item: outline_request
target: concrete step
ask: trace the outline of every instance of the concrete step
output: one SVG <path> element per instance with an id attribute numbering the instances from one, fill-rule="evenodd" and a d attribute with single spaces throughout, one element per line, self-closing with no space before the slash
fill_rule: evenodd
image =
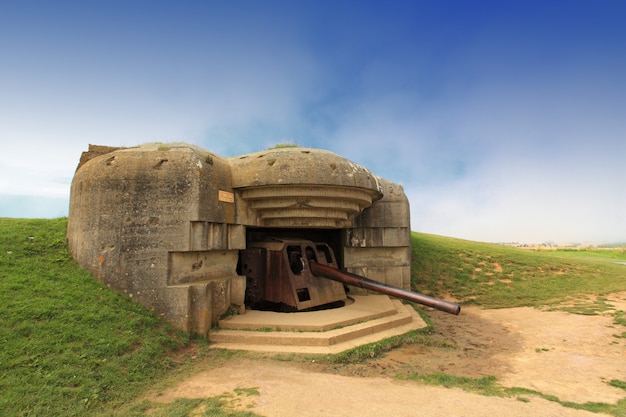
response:
<path id="1" fill-rule="evenodd" d="M 351 325 L 357 323 L 397 314 L 398 308 L 388 296 L 371 295 L 373 296 L 352 296 L 348 298 L 344 307 L 331 309 L 307 312 L 280 313 L 268 311 L 249 310 L 243 315 L 229 317 L 219 322 L 219 328 L 233 330 L 292 331 L 306 331 L 321 332 Z"/>
<path id="2" fill-rule="evenodd" d="M 351 296 L 353 302 L 341 308 L 311 312 L 285 313 L 250 311 L 243 315 L 231 317 L 220 322 L 220 329 L 209 331 L 209 339 L 212 348 L 219 348 L 275 352 L 320 353 L 337 353 L 361 345 L 377 341 L 427 326 L 410 305 L 404 305 L 398 300 L 392 300 L 386 295 Z"/>

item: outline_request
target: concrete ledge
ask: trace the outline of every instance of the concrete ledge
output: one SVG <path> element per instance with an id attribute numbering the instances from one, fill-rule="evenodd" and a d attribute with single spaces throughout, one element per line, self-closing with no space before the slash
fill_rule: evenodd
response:
<path id="1" fill-rule="evenodd" d="M 281 331 L 313 331 L 320 332 L 347 326 L 356 323 L 392 315 L 397 313 L 397 308 L 387 296 L 373 295 L 371 296 L 351 296 L 344 307 L 332 309 L 307 312 L 284 313 L 265 311 L 247 310 L 246 314 L 230 317 L 219 321 L 219 329 L 259 330 L 258 329 Z"/>
<path id="2" fill-rule="evenodd" d="M 212 348 L 221 348 L 239 350 L 320 354 L 332 354 L 425 327 L 426 324 L 410 305 L 405 305 L 384 295 L 370 295 L 368 296 L 354 296 L 354 303 L 338 309 L 311 312 L 289 313 L 280 313 L 253 311 L 219 322 L 231 327 L 226 329 L 212 330 L 208 333 Z"/>

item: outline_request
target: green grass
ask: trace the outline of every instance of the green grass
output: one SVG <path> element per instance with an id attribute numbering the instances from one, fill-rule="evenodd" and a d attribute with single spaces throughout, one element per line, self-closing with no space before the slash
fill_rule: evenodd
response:
<path id="1" fill-rule="evenodd" d="M 408 380 L 416 380 L 429 385 L 443 386 L 449 388 L 461 388 L 469 392 L 478 393 L 482 395 L 504 396 L 502 388 L 496 384 L 496 378 L 492 376 L 476 378 L 463 377 L 440 373 L 426 375 L 410 374 L 407 376 L 398 376 L 397 379 Z"/>
<path id="2" fill-rule="evenodd" d="M 419 233 L 412 233 L 412 285 L 415 290 L 437 296 L 452 296 L 464 304 L 472 303 L 488 308 L 496 308 L 526 306 L 547 306 L 570 297 L 578 297 L 585 294 L 603 295 L 626 290 L 626 266 L 613 263 L 617 261 L 626 261 L 626 255 L 619 250 L 587 251 L 537 251 L 469 241 Z"/>
<path id="3" fill-rule="evenodd" d="M 135 404 L 127 410 L 129 415 L 138 416 L 150 415 L 152 417 L 254 417 L 260 417 L 256 414 L 245 411 L 234 411 L 229 409 L 229 405 L 233 402 L 221 396 L 219 397 L 196 399 L 176 399 L 170 403 L 162 404 L 153 403 L 147 401 Z"/>
<path id="4" fill-rule="evenodd" d="M 288 142 L 284 143 L 279 143 L 274 145 L 273 147 L 267 149 L 275 149 L 292 148 L 296 148 L 300 147 L 296 144 L 291 142 Z"/>
<path id="5" fill-rule="evenodd" d="M 150 382 L 174 366 L 170 353 L 188 343 L 188 336 L 172 329 L 152 313 L 123 296 L 108 290 L 79 267 L 70 257 L 66 243 L 66 219 L 42 220 L 0 219 L 0 344 L 0 414 L 4 416 L 78 416 L 104 414 L 140 394 Z"/>
<path id="6" fill-rule="evenodd" d="M 154 314 L 126 297 L 109 290 L 80 268 L 69 254 L 65 238 L 67 220 L 0 219 L 0 392 L 0 416 L 185 416 L 194 415 L 242 417 L 255 414 L 232 410 L 230 406 L 238 397 L 258 395 L 255 387 L 232 393 L 232 398 L 221 397 L 192 400 L 181 399 L 168 404 L 161 404 L 141 399 L 147 389 L 189 370 L 192 366 L 181 349 L 201 342 L 173 329 Z M 438 296 L 451 296 L 463 303 L 472 303 L 490 308 L 524 306 L 549 306 L 570 297 L 574 298 L 587 294 L 604 294 L 626 290 L 626 266 L 613 263 L 626 260 L 622 251 L 531 251 L 416 233 L 412 233 L 413 255 L 412 284 L 416 290 Z M 425 329 L 320 359 L 332 363 L 358 363 L 406 343 L 433 344 L 432 325 Z M 446 375 L 414 376 L 423 382 L 447 386 L 455 386 L 489 395 L 517 395 L 521 402 L 525 395 L 542 395 L 527 390 L 507 391 L 490 378 L 477 381 Z M 601 410 L 616 416 L 626 416 L 626 405 L 623 401 L 614 406 L 603 404 L 562 404 L 570 407 Z M 571 306 L 576 313 L 595 314 L 611 308 L 601 297 L 593 301 Z M 209 353 L 200 345 L 201 354 L 215 363 L 236 353 L 213 351 Z M 614 322 L 615 326 L 626 326 L 625 313 L 617 311 Z M 624 388 L 624 381 L 612 380 L 611 385 Z"/>
<path id="7" fill-rule="evenodd" d="M 597 260 L 603 262 L 626 262 L 626 251 L 621 247 L 616 247 L 614 248 L 591 248 L 576 250 L 578 249 L 561 249 L 554 251 L 558 256 L 564 258 L 570 258 L 578 260 Z"/>
<path id="8" fill-rule="evenodd" d="M 609 382 L 609 385 L 626 390 L 626 381 L 616 380 L 614 379 Z"/>
<path id="9" fill-rule="evenodd" d="M 558 397 L 551 395 L 547 395 L 537 391 L 518 387 L 509 388 L 500 386 L 495 377 L 491 376 L 479 378 L 475 378 L 456 376 L 441 373 L 422 375 L 413 373 L 405 376 L 398 376 L 397 379 L 404 380 L 413 380 L 428 385 L 443 386 L 449 388 L 459 388 L 465 391 L 487 396 L 508 397 L 512 397 L 524 402 L 529 402 L 528 396 L 535 396 L 550 401 L 558 403 L 565 407 L 583 410 L 596 413 L 603 413 L 620 417 L 626 416 L 626 399 L 621 400 L 615 404 L 598 403 L 594 402 L 578 403 L 567 401 L 562 401 Z M 624 388 L 624 381 L 612 380 L 609 384 L 617 387 Z"/>

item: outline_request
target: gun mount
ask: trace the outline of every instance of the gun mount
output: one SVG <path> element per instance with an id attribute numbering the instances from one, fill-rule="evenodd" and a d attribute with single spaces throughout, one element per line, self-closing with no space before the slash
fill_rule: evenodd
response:
<path id="1" fill-rule="evenodd" d="M 240 252 L 240 273 L 246 276 L 246 303 L 254 308 L 262 308 L 268 304 L 276 306 L 282 311 L 304 311 L 332 304 L 342 304 L 348 299 L 344 285 L 351 285 L 428 306 L 457 316 L 462 308 L 455 303 L 381 283 L 356 274 L 340 271 L 333 251 L 329 244 L 304 240 L 271 238 L 261 242 L 255 242 Z"/>

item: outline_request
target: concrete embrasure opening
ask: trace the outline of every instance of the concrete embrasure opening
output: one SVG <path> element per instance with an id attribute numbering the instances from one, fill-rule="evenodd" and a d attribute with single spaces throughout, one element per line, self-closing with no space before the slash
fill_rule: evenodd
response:
<path id="1" fill-rule="evenodd" d="M 306 263 L 307 259 L 324 262 L 340 269 L 335 253 L 340 255 L 341 229 L 248 228 L 246 235 L 246 249 L 240 251 L 237 269 L 237 274 L 247 276 L 245 301 L 246 309 L 291 313 L 340 308 L 346 305 L 349 288 L 312 275 Z M 283 246 L 278 242 L 284 242 Z"/>
<path id="2" fill-rule="evenodd" d="M 341 254 L 341 242 L 345 236 L 342 229 L 297 229 L 251 228 L 246 233 L 246 249 L 240 251 L 237 273 L 246 276 L 246 314 L 227 318 L 219 321 L 219 328 L 208 333 L 213 347 L 248 350 L 311 353 L 336 353 L 360 345 L 377 341 L 426 326 L 413 308 L 385 295 L 349 295 L 349 285 L 312 274 L 311 264 L 324 265 L 338 271 L 341 267 L 335 253 Z"/>

